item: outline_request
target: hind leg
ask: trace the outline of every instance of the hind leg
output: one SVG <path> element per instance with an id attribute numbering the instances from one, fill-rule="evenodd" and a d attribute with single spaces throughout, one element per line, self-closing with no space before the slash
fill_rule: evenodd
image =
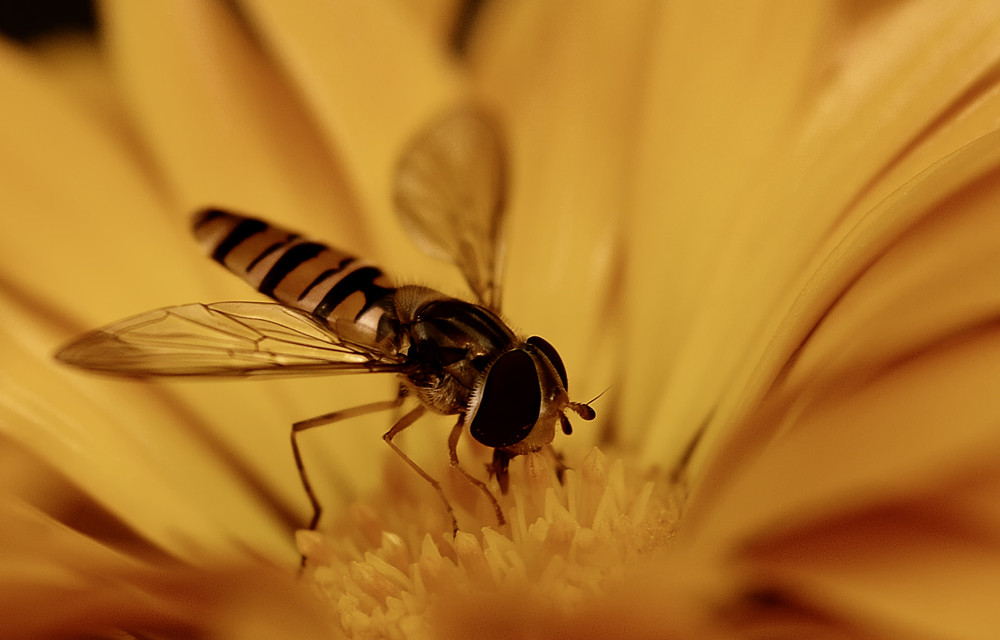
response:
<path id="1" fill-rule="evenodd" d="M 315 530 L 322 514 L 322 508 L 316 496 L 305 468 L 297 438 L 300 433 L 306 430 L 377 412 L 394 409 L 401 406 L 405 398 L 405 391 L 401 388 L 396 398 L 392 400 L 371 403 L 327 414 L 292 424 L 291 441 L 294 458 L 299 476 L 306 494 L 313 509 L 313 514 L 308 529 Z"/>

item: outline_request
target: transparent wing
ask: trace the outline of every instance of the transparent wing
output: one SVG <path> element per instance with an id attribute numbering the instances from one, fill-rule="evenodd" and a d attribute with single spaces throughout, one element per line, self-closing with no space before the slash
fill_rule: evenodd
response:
<path id="1" fill-rule="evenodd" d="M 450 113 L 433 123 L 419 135 L 401 157 L 397 170 L 394 188 L 394 201 L 404 227 L 422 250 L 433 257 L 452 261 L 461 269 L 479 303 L 494 310 L 499 310 L 501 293 L 502 243 L 501 234 L 506 195 L 505 152 L 498 126 L 490 116 L 478 110 L 464 108 Z"/>
<path id="2" fill-rule="evenodd" d="M 399 372 L 406 368 L 390 357 L 339 340 L 335 333 L 304 312 L 276 304 L 249 302 L 224 302 L 209 305 L 195 304 L 167 308 L 145 313 L 88 333 L 59 352 L 56 357 L 64 362 L 87 369 L 129 376 L 292 376 L 360 372 Z"/>

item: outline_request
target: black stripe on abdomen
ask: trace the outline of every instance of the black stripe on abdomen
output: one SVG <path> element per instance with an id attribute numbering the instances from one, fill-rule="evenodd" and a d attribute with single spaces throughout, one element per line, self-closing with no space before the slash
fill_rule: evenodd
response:
<path id="1" fill-rule="evenodd" d="M 365 311 L 374 301 L 393 291 L 394 290 L 375 284 L 375 280 L 384 274 L 377 268 L 368 266 L 358 269 L 350 273 L 332 287 L 312 312 L 316 316 L 326 319 L 345 299 L 355 292 L 359 291 L 364 295 L 366 303 L 361 312 Z"/>
<path id="2" fill-rule="evenodd" d="M 213 251 L 211 255 L 212 259 L 224 265 L 225 259 L 230 252 L 249 238 L 257 234 L 265 231 L 269 228 L 268 224 L 256 219 L 247 218 L 240 221 L 236 226 L 226 237 Z M 203 225 L 204 220 L 200 221 Z"/>
<path id="3" fill-rule="evenodd" d="M 319 243 L 305 242 L 291 247 L 285 254 L 281 256 L 263 278 L 258 288 L 260 292 L 273 298 L 275 289 L 286 276 L 307 261 L 317 256 L 326 250 L 326 246 Z"/>
<path id="4" fill-rule="evenodd" d="M 298 297 L 298 301 L 304 300 L 314 288 L 321 284 L 329 278 L 336 274 L 341 272 L 346 267 L 357 259 L 348 255 L 334 268 L 328 269 L 324 271 L 309 284 Z"/>
<path id="5" fill-rule="evenodd" d="M 289 244 L 300 237 L 298 234 L 290 234 L 285 240 L 273 243 L 263 251 L 247 265 L 244 271 L 248 273 L 259 263 L 274 252 Z"/>

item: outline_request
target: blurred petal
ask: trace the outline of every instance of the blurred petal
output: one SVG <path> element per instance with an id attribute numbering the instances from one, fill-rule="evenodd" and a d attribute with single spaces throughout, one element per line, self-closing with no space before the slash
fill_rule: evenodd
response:
<path id="1" fill-rule="evenodd" d="M 1000 342 L 994 328 L 984 327 L 894 366 L 860 387 L 845 385 L 836 393 L 793 408 L 785 417 L 786 433 L 774 440 L 736 475 L 737 480 L 720 500 L 698 504 L 709 513 L 691 514 L 690 524 L 698 533 L 698 544 L 721 551 L 730 545 L 716 538 L 721 535 L 731 540 L 776 526 L 886 499 L 935 482 L 992 453 L 1000 437 L 995 430 L 998 414 L 990 390 L 1000 370 Z"/>
<path id="2" fill-rule="evenodd" d="M 468 637 L 482 640 L 543 637 L 551 640 L 601 638 L 619 638 L 623 640 L 690 639 L 709 640 L 728 637 L 720 629 L 706 622 L 706 612 L 700 603 L 691 599 L 692 592 L 686 585 L 676 584 L 667 576 L 645 570 L 629 576 L 629 583 L 619 592 L 597 599 L 578 611 L 556 614 L 543 603 L 512 593 L 495 596 L 465 596 L 458 602 L 461 606 L 441 607 L 436 611 L 434 621 L 441 637 Z M 659 572 L 666 568 L 655 562 L 650 564 Z"/>
<path id="3" fill-rule="evenodd" d="M 713 275 L 706 282 L 696 318 L 674 365 L 676 379 L 665 393 L 644 449 L 649 460 L 677 459 L 687 439 L 678 440 L 678 433 L 692 433 L 710 417 L 713 424 L 736 424 L 732 413 L 748 410 L 747 397 L 767 387 L 763 379 L 754 381 L 755 389 L 746 389 L 747 381 L 794 300 L 811 257 L 843 217 L 848 206 L 880 170 L 969 90 L 1000 56 L 1000 40 L 994 36 L 1000 25 L 1000 7 L 992 3 L 939 4 L 918 2 L 902 5 L 870 30 L 863 31 L 831 83 L 773 166 L 768 167 L 766 179 L 740 204 L 720 250 Z M 703 449 L 710 449 L 723 432 L 709 427 Z M 675 425 L 671 430 L 654 427 L 658 424 Z"/>
<path id="4" fill-rule="evenodd" d="M 991 321 L 1000 313 L 1000 293 L 995 285 L 1000 275 L 1000 219 L 995 215 L 1000 202 L 1000 181 L 997 176 L 1000 154 L 996 150 L 1000 135 L 997 131 L 969 145 L 910 183 L 878 209 L 881 220 L 859 225 L 846 244 L 861 247 L 865 238 L 876 238 L 908 224 L 894 244 L 877 256 L 868 251 L 839 252 L 822 271 L 829 279 L 845 275 L 839 266 L 856 264 L 863 258 L 873 260 L 823 316 L 774 393 L 787 397 L 797 395 L 805 385 L 823 387 L 839 378 L 863 376 L 916 353 L 940 340 Z M 953 187 L 958 180 L 970 181 L 958 192 Z M 830 289 L 820 276 L 823 289 Z M 924 219 L 912 221 L 920 213 Z"/>
<path id="5" fill-rule="evenodd" d="M 397 0 L 396 4 L 429 35 L 439 48 L 443 50 L 456 47 L 455 38 L 463 28 L 463 23 L 475 20 L 478 9 L 483 3 L 479 2 L 470 2 L 463 0 Z"/>
<path id="6" fill-rule="evenodd" d="M 127 144 L 134 144 L 127 114 L 116 89 L 103 53 L 95 38 L 86 35 L 69 32 L 50 36 L 34 43 L 30 50 L 35 60 L 43 65 L 53 81 L 58 83 L 79 106 L 103 124 L 108 135 L 129 137 Z"/>
<path id="7" fill-rule="evenodd" d="M 1000 486 L 1000 450 L 994 445 L 986 465 L 970 463 L 949 479 L 930 489 L 917 488 L 911 497 L 825 520 L 772 538 L 763 538 L 746 546 L 740 562 L 742 572 L 756 578 L 755 587 L 767 589 L 780 598 L 783 593 L 797 592 L 824 606 L 848 612 L 859 621 L 878 621 L 878 625 L 897 628 L 901 637 L 993 638 L 1000 623 L 1000 613 L 993 604 L 1000 585 L 1000 518 L 995 497 Z"/>
<path id="8" fill-rule="evenodd" d="M 142 565 L 67 528 L 4 494 L 0 499 L 0 630 L 4 637 L 34 638 L 71 637 L 105 637 L 117 630 L 144 637 L 278 638 L 329 638 L 333 633 L 310 597 L 287 572 L 260 565 L 193 569 L 179 564 Z"/>
<path id="9" fill-rule="evenodd" d="M 938 164 L 886 200 L 857 231 L 858 239 L 830 259 L 805 297 L 828 289 L 828 284 L 841 276 L 840 265 L 859 263 L 853 252 L 876 259 L 824 315 L 761 406 L 713 461 L 690 515 L 694 524 L 708 512 L 709 529 L 721 525 L 730 540 L 785 523 L 887 499 L 960 470 L 993 450 L 997 413 L 990 388 L 999 373 L 995 325 L 1000 306 L 995 290 L 998 232 L 995 213 L 1000 192 L 994 169 L 981 179 L 979 174 L 1000 164 L 995 133 L 974 142 Z M 911 227 L 878 256 L 864 238 L 876 238 L 908 221 Z M 700 544 L 714 545 L 703 532 Z"/>
<path id="10" fill-rule="evenodd" d="M 714 309 L 706 288 L 718 263 L 728 259 L 722 245 L 733 224 L 733 216 L 786 136 L 809 77 L 816 44 L 830 10 L 824 2 L 718 3 L 711 9 L 690 2 L 671 5 L 656 17 L 655 38 L 649 52 L 648 86 L 640 122 L 629 236 L 632 247 L 627 256 L 628 366 L 622 422 L 629 429 L 644 429 L 657 405 L 685 399 L 682 416 L 660 413 L 657 424 L 670 423 L 671 428 L 656 429 L 645 449 L 649 460 L 664 460 L 669 450 L 682 445 L 703 419 L 704 405 L 718 397 L 717 383 L 707 384 L 687 371 L 687 359 L 708 362 L 712 351 L 725 349 L 729 341 L 708 318 L 698 318 Z M 750 232 L 754 239 L 774 227 L 762 225 Z M 742 309 L 735 300 L 725 300 L 727 313 Z M 712 326 L 711 346 L 698 334 Z"/>
<path id="11" fill-rule="evenodd" d="M 152 185 L 141 161 L 120 137 L 109 136 L 102 124 L 79 110 L 77 102 L 69 101 L 59 85 L 47 79 L 43 68 L 21 51 L 0 42 L 0 90 L 3 94 L 0 122 L 0 211 L 0 267 L 5 285 L 52 302 L 81 329 L 142 308 L 162 305 L 165 297 L 193 294 L 188 282 L 197 282 L 192 269 L 175 258 L 192 249 L 184 231 L 169 222 L 157 190 Z M 156 243 L 125 242 L 113 239 L 156 237 Z"/>

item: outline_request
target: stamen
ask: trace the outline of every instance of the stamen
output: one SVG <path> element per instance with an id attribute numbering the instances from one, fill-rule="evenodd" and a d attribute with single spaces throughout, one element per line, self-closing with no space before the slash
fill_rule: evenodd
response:
<path id="1" fill-rule="evenodd" d="M 500 498 L 510 526 L 497 531 L 490 506 L 479 491 L 469 492 L 479 501 L 453 500 L 461 526 L 460 532 L 420 530 L 430 522 L 446 528 L 445 519 L 414 517 L 415 508 L 440 511 L 439 497 L 427 489 L 420 497 L 392 492 L 373 498 L 369 505 L 350 508 L 341 541 L 320 532 L 299 532 L 297 539 L 300 551 L 307 561 L 304 577 L 313 581 L 347 634 L 354 637 L 409 637 L 418 630 L 432 637 L 432 606 L 462 606 L 463 599 L 490 597 L 521 597 L 553 608 L 553 615 L 582 606 L 586 599 L 606 592 L 624 579 L 626 566 L 669 543 L 677 515 L 666 487 L 642 478 L 620 459 L 612 463 L 595 447 L 576 468 L 566 469 L 563 484 L 557 481 L 547 452 L 520 456 L 510 461 L 510 494 Z M 426 502 L 421 506 L 412 503 L 416 499 Z"/>

